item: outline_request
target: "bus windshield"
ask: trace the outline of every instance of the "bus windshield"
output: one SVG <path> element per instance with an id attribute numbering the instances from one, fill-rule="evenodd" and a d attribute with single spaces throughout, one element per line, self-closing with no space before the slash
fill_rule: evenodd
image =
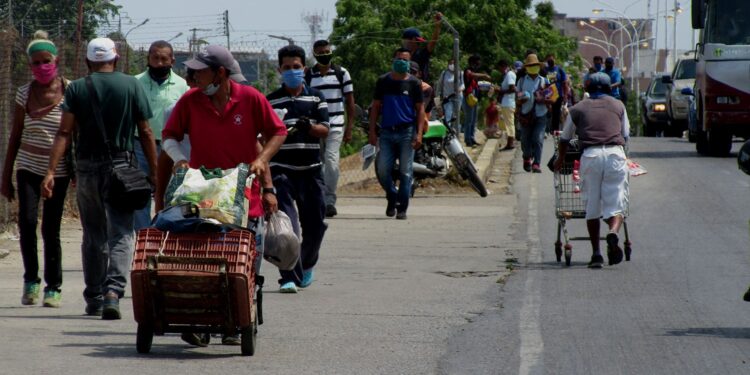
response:
<path id="1" fill-rule="evenodd" d="M 705 36 L 705 43 L 716 43 L 730 45 L 741 45 L 750 44 L 750 19 L 747 18 L 750 11 L 750 1 L 744 0 L 724 0 L 720 1 L 714 0 L 708 2 Z"/>

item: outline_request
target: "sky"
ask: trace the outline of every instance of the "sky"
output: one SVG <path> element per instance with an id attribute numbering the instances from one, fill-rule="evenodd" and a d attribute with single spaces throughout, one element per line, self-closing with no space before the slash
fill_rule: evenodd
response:
<path id="1" fill-rule="evenodd" d="M 120 20 L 122 33 L 130 33 L 128 37 L 131 44 L 137 46 L 147 46 L 153 41 L 160 39 L 170 40 L 177 48 L 187 49 L 188 38 L 192 33 L 190 29 L 197 28 L 196 37 L 212 43 L 226 44 L 223 28 L 223 11 L 229 11 L 230 31 L 230 40 L 235 50 L 256 50 L 261 48 L 272 51 L 288 42 L 269 37 L 268 34 L 290 37 L 307 48 L 312 37 L 308 25 L 302 18 L 315 14 L 323 17 L 321 38 L 329 35 L 335 14 L 335 0 L 215 0 L 211 1 L 185 0 L 114 0 L 121 7 L 122 17 L 112 21 L 111 30 L 116 30 Z M 669 9 L 674 9 L 674 0 L 552 0 L 556 10 L 573 17 L 619 17 L 618 13 L 622 13 L 631 18 L 647 18 L 649 14 L 654 15 L 657 2 L 662 10 L 666 1 Z M 681 7 L 686 10 L 677 17 L 677 34 L 678 50 L 691 48 L 690 0 L 682 0 Z M 597 16 L 592 13 L 593 7 L 611 10 Z M 664 42 L 663 33 L 657 37 L 658 48 L 663 48 Z M 669 20 L 669 41 L 671 49 L 672 25 Z M 662 11 L 659 33 L 663 32 L 664 20 Z M 137 26 L 148 18 L 148 23 Z"/>

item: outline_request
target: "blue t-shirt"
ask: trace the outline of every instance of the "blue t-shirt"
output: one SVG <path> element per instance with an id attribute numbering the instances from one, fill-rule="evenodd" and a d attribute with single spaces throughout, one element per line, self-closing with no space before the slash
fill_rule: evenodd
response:
<path id="1" fill-rule="evenodd" d="M 612 69 L 611 72 L 605 69 L 601 71 L 605 73 L 610 77 L 611 83 L 612 84 L 620 83 L 621 81 L 621 75 L 620 71 L 616 69 Z M 620 99 L 620 92 L 619 87 L 615 87 L 617 88 L 612 88 L 611 95 L 616 98 Z"/>
<path id="2" fill-rule="evenodd" d="M 374 99 L 382 101 L 382 111 L 381 128 L 386 129 L 398 126 L 413 125 L 416 123 L 417 115 L 415 105 L 423 102 L 423 98 L 421 88 L 421 83 L 416 77 L 409 75 L 406 80 L 394 80 L 388 72 L 379 78 L 376 83 Z"/>
<path id="3" fill-rule="evenodd" d="M 563 93 L 563 84 L 567 79 L 567 75 L 563 69 L 556 65 L 552 68 L 547 67 L 547 77 L 549 81 L 555 83 L 559 95 L 562 97 Z"/>

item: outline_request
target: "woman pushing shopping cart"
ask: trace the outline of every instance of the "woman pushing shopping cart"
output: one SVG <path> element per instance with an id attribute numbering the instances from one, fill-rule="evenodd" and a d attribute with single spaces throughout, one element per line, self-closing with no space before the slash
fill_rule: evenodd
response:
<path id="1" fill-rule="evenodd" d="M 571 108 L 562 131 L 557 139 L 557 157 L 553 165 L 555 186 L 556 210 L 558 221 L 558 238 L 556 244 L 556 256 L 560 262 L 563 249 L 560 234 L 564 235 L 566 264 L 570 265 L 572 249 L 565 225 L 567 219 L 585 218 L 593 253 L 588 268 L 603 268 L 604 261 L 600 248 L 600 217 L 608 224 L 608 232 L 606 236 L 608 264 L 615 265 L 630 258 L 631 248 L 625 219 L 628 213 L 629 195 L 629 170 L 624 148 L 629 137 L 629 123 L 626 110 L 622 102 L 608 95 L 611 83 L 609 77 L 603 73 L 596 73 L 589 76 L 586 89 L 591 96 Z M 625 252 L 620 246 L 619 234 L 621 225 L 625 229 Z M 574 139 L 581 156 L 573 153 L 568 155 L 570 144 Z"/>

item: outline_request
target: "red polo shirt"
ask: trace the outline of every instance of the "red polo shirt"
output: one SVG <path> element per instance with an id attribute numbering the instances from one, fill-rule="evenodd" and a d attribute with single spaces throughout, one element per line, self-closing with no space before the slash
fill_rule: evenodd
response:
<path id="1" fill-rule="evenodd" d="M 218 112 L 208 97 L 198 89 L 191 89 L 179 99 L 162 132 L 162 140 L 173 138 L 181 142 L 185 134 L 190 135 L 191 151 L 189 157 L 190 168 L 218 168 L 225 169 L 234 168 L 241 163 L 251 164 L 257 157 L 256 143 L 258 135 L 262 134 L 264 138 L 269 139 L 273 136 L 287 134 L 286 127 L 278 117 L 265 97 L 253 87 L 241 85 L 230 81 L 231 91 L 230 97 L 222 115 Z M 251 216 L 258 206 L 260 199 L 251 199 Z"/>

